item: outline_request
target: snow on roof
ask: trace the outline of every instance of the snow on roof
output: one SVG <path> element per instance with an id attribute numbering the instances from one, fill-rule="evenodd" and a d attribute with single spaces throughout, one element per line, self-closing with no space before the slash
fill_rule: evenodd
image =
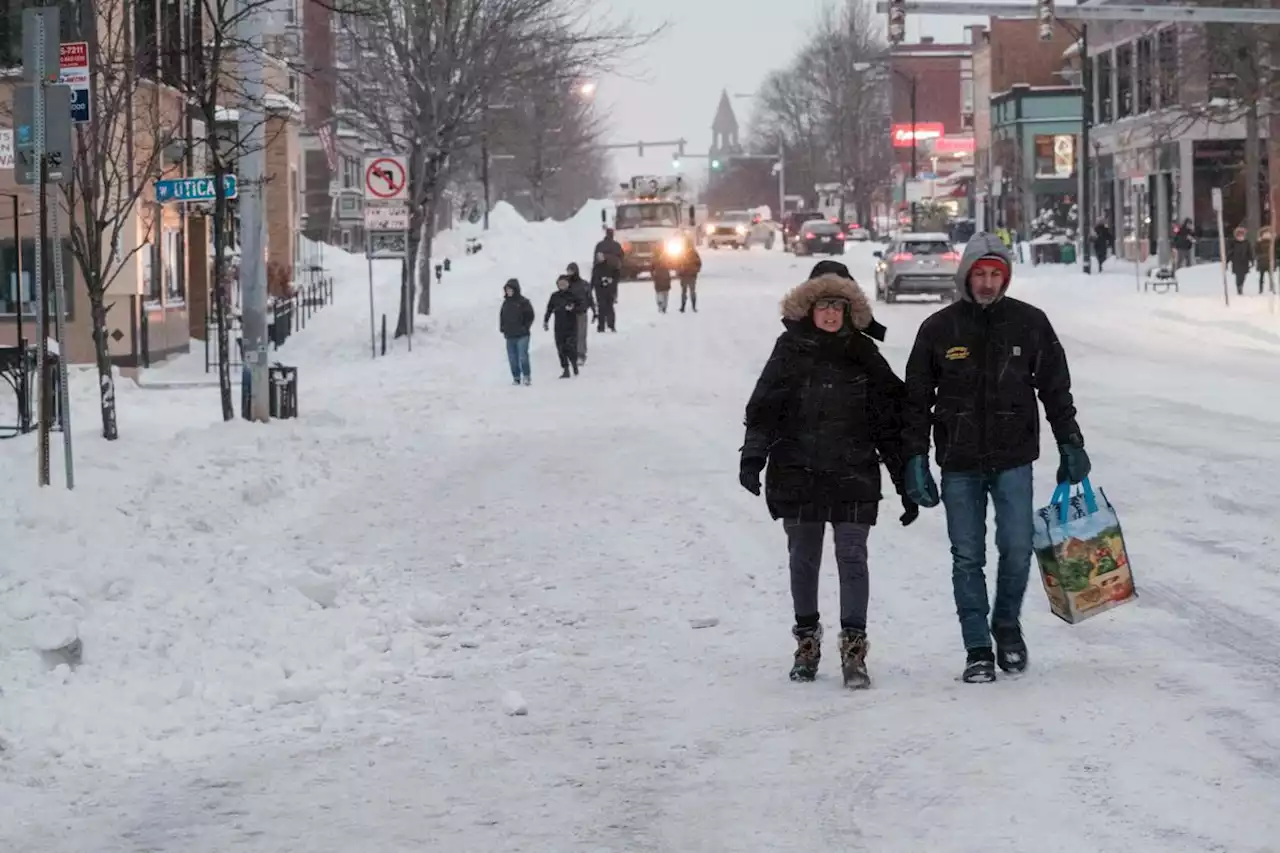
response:
<path id="1" fill-rule="evenodd" d="M 234 108 L 222 107 L 216 107 L 214 118 L 215 122 L 239 122 L 239 110 Z"/>

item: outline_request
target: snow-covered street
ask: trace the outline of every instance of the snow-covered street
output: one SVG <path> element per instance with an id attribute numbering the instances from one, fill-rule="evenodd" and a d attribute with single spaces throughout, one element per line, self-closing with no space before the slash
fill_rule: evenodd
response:
<path id="1" fill-rule="evenodd" d="M 1178 295 L 1137 294 L 1131 268 L 1085 279 L 1074 268 L 1017 266 L 1010 294 L 1044 307 L 1065 343 L 1095 478 L 1121 513 L 1140 600 L 1074 627 L 1054 618 L 1034 576 L 1024 612 L 1032 669 L 989 686 L 964 685 L 942 510 L 903 530 L 892 498 L 871 538 L 870 668 L 876 686 L 862 694 L 841 690 L 833 648 L 816 685 L 789 683 L 791 616 L 783 530 L 736 481 L 743 406 L 780 328 L 776 302 L 813 264 L 778 252 L 705 252 L 698 314 L 657 315 L 648 281 L 623 285 L 616 334 L 591 335 L 589 360 L 578 380 L 561 381 L 540 315 L 564 262 L 586 263 L 600 223 L 597 207 L 566 224 L 529 225 L 499 216 L 482 254 L 468 258 L 446 237 L 454 264 L 413 347 L 371 362 L 363 259 L 337 257 L 338 299 L 278 354 L 301 369 L 301 418 L 268 426 L 220 422 L 215 389 L 120 386 L 121 442 L 111 447 L 95 437 L 91 383 L 75 397 L 79 488 L 36 490 L 32 440 L 0 443 L 0 782 L 0 850 L 18 853 L 418 853 L 746 853 L 823 850 L 930 853 L 1275 853 L 1280 844 L 1280 520 L 1280 317 L 1256 294 L 1223 309 L 1216 266 L 1195 269 Z M 538 310 L 531 388 L 511 387 L 497 321 L 502 283 L 518 275 Z M 889 361 L 900 374 L 917 327 L 937 303 L 877 305 Z M 74 625 L 84 642 L 84 663 L 50 669 L 31 644 Z M 1047 429 L 1036 494 L 1047 504 L 1057 459 Z M 864 288 L 873 290 L 871 243 L 844 258 Z M 397 270 L 380 261 L 379 311 L 393 312 Z M 201 356 L 151 372 L 143 381 L 203 374 Z M 834 565 L 823 574 L 824 621 L 837 612 Z"/>

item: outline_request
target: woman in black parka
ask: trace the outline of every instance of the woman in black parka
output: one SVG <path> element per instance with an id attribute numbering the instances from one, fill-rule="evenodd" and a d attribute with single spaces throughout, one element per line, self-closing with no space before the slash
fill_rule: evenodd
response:
<path id="1" fill-rule="evenodd" d="M 795 623 L 792 632 L 797 643 L 791 680 L 813 681 L 821 656 L 822 629 L 818 609 L 818 581 L 826 524 L 832 524 L 840 579 L 841 617 L 840 651 L 844 683 L 850 687 L 868 687 L 866 617 L 868 602 L 867 539 L 882 497 L 880 467 L 883 462 L 899 495 L 903 494 L 904 461 L 901 446 L 901 405 L 905 387 L 881 355 L 872 336 L 883 339 L 883 327 L 875 323 L 867 297 L 841 264 L 828 261 L 816 266 L 811 278 L 788 293 L 781 303 L 784 328 L 746 406 L 746 434 L 741 458 L 740 481 L 753 494 L 760 495 L 760 473 L 768 464 L 764 493 L 772 517 L 783 521 L 788 540 Z M 910 524 L 918 515 L 918 507 L 903 499 L 902 524 Z"/>

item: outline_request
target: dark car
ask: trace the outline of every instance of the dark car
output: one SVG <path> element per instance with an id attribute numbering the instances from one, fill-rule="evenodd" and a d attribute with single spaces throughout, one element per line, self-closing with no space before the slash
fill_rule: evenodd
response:
<path id="1" fill-rule="evenodd" d="M 841 224 L 823 220 L 806 222 L 794 243 L 794 250 L 797 255 L 827 254 L 843 256 L 846 238 L 845 231 Z"/>
<path id="2" fill-rule="evenodd" d="M 802 230 L 806 223 L 819 220 L 825 221 L 827 217 L 822 211 L 814 210 L 807 211 L 794 211 L 786 215 L 783 220 L 783 245 L 784 251 L 792 251 L 798 238 L 802 237 Z"/>

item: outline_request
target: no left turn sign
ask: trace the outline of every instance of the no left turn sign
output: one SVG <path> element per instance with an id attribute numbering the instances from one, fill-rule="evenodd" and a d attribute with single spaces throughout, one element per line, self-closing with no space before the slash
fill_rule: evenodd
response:
<path id="1" fill-rule="evenodd" d="M 398 201 L 407 199 L 407 170 L 405 158 L 395 155 L 366 158 L 364 172 L 364 196 L 367 201 Z"/>

